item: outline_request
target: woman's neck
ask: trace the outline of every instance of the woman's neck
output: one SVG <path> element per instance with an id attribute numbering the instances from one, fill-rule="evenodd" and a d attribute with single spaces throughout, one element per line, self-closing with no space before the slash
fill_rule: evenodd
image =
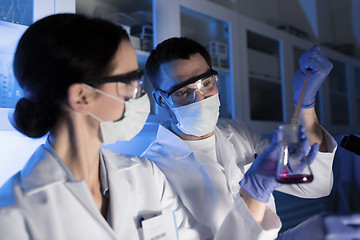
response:
<path id="1" fill-rule="evenodd" d="M 76 179 L 84 181 L 88 188 L 98 209 L 105 218 L 107 214 L 108 199 L 103 196 L 102 191 L 99 167 L 100 163 L 100 154 L 99 154 L 101 143 L 98 137 L 98 123 L 86 120 L 86 117 L 74 117 L 70 120 L 60 121 L 60 122 L 49 138 L 49 140 L 55 151 L 63 162 L 65 163 Z"/>
<path id="2" fill-rule="evenodd" d="M 99 152 L 101 145 L 101 143 L 97 136 L 96 127 L 91 128 L 87 122 L 84 122 L 83 118 L 74 118 L 70 120 L 60 121 L 58 125 L 50 136 L 50 142 L 58 155 L 77 179 L 81 179 L 86 181 L 89 187 L 95 183 L 93 182 L 98 182 L 99 168 Z"/>

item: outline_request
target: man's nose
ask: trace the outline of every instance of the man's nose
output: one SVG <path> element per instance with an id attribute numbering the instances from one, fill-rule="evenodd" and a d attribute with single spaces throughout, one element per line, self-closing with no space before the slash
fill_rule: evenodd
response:
<path id="1" fill-rule="evenodd" d="M 196 101 L 200 101 L 205 99 L 205 97 L 200 91 L 196 89 L 195 92 L 195 97 Z"/>

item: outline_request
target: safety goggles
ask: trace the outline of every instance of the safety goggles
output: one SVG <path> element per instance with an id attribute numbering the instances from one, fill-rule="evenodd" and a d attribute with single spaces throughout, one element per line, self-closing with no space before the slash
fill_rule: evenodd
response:
<path id="1" fill-rule="evenodd" d="M 196 98 L 196 91 L 197 91 L 206 98 L 212 96 L 218 92 L 219 83 L 218 78 L 218 72 L 212 69 L 209 69 L 208 71 L 200 75 L 191 78 L 173 87 L 167 92 L 160 89 L 157 90 L 167 97 L 171 101 L 172 107 L 183 106 L 195 102 Z"/>
<path id="2" fill-rule="evenodd" d="M 142 70 L 137 70 L 124 74 L 112 76 L 86 81 L 85 83 L 90 84 L 99 84 L 115 82 L 121 82 L 125 84 L 126 84 L 126 89 L 123 90 L 128 94 L 125 95 L 133 98 L 136 99 L 142 96 L 145 92 L 143 87 L 144 81 L 144 71 Z"/>

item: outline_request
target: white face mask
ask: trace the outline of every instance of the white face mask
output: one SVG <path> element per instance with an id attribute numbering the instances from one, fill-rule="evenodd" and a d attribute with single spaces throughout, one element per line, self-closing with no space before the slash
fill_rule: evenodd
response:
<path id="1" fill-rule="evenodd" d="M 100 122 L 100 127 L 103 140 L 104 144 L 113 143 L 117 141 L 129 141 L 141 131 L 145 123 L 150 112 L 150 104 L 149 99 L 146 93 L 139 98 L 135 99 L 129 99 L 128 102 L 100 90 L 87 85 L 84 85 L 104 95 L 112 98 L 118 101 L 125 103 L 125 111 L 123 116 L 120 120 L 116 121 L 104 121 L 94 115 L 90 113 L 88 114 Z"/>
<path id="2" fill-rule="evenodd" d="M 219 112 L 220 102 L 218 94 L 215 95 L 200 101 L 195 102 L 181 107 L 171 108 L 175 115 L 177 119 L 176 127 L 180 130 L 186 134 L 195 136 L 200 137 L 210 133 L 214 130 L 218 120 Z"/>

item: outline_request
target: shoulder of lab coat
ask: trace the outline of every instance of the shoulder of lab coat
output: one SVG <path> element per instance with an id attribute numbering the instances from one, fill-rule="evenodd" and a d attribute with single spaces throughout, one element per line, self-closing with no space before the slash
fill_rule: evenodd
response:
<path id="1" fill-rule="evenodd" d="M 27 193 L 31 193 L 42 188 L 54 183 L 59 182 L 64 182 L 67 178 L 65 171 L 48 171 L 51 169 L 55 169 L 59 168 L 58 164 L 54 161 L 48 161 L 44 159 L 52 159 L 51 155 L 45 148 L 42 144 L 33 154 L 27 162 L 23 169 L 16 174 L 5 183 L 1 189 L 0 192 L 1 199 L 10 199 L 10 198 L 15 200 L 15 196 L 13 191 L 14 187 L 19 186 L 22 192 Z M 9 201 L 5 202 L 1 201 L 0 206 L 2 207 L 13 204 Z"/>
<path id="2" fill-rule="evenodd" d="M 259 155 L 269 145 L 269 141 L 261 137 L 259 133 L 255 131 L 246 124 L 240 120 L 230 119 L 219 119 L 217 126 L 218 132 L 214 132 L 217 134 L 222 134 L 228 141 L 232 145 L 236 152 L 242 152 L 246 161 L 246 162 L 242 164 L 248 164 L 254 162 L 254 154 Z"/>
<path id="3" fill-rule="evenodd" d="M 201 165 L 195 159 L 192 151 L 185 142 L 176 135 L 166 128 L 166 126 L 160 125 L 157 133 L 157 137 L 142 155 L 150 160 L 155 162 L 165 174 L 180 196 L 185 205 L 196 218 L 201 222 L 216 231 L 215 239 L 271 239 L 276 237 L 281 225 L 280 221 L 273 209 L 268 208 L 265 216 L 264 226 L 260 226 L 253 218 L 251 214 L 242 200 L 237 200 L 235 204 L 225 205 L 216 202 L 220 199 L 212 194 L 214 191 L 205 173 L 202 172 Z M 190 190 L 194 182 L 202 186 L 201 191 L 194 192 Z M 225 131 L 225 134 L 231 135 L 233 133 Z"/>
<path id="4" fill-rule="evenodd" d="M 152 161 L 155 161 L 150 154 L 155 151 L 154 148 L 162 152 L 156 152 L 160 155 L 164 155 L 169 156 L 174 159 L 183 159 L 188 157 L 192 152 L 191 148 L 179 137 L 168 129 L 169 121 L 159 124 L 157 132 L 156 138 L 149 146 L 140 156 L 144 156 Z"/>

